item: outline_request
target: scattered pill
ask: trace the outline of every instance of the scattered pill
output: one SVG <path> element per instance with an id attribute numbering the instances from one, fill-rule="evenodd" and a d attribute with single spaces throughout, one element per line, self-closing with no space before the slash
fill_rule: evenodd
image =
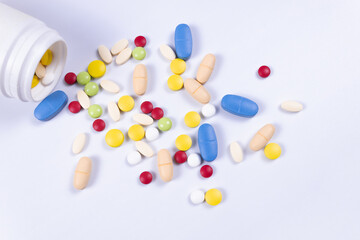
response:
<path id="1" fill-rule="evenodd" d="M 38 77 L 40 79 L 44 78 L 46 74 L 46 68 L 40 63 L 39 62 L 36 68 L 35 73 Z"/>
<path id="2" fill-rule="evenodd" d="M 158 153 L 157 156 L 157 160 L 159 173 L 160 177 L 164 182 L 170 182 L 173 176 L 173 164 L 171 156 L 169 151 L 165 149 L 161 149 Z"/>
<path id="3" fill-rule="evenodd" d="M 211 177 L 213 173 L 213 169 L 212 167 L 208 165 L 205 165 L 201 167 L 200 172 L 200 173 L 202 177 L 207 178 Z"/>
<path id="4" fill-rule="evenodd" d="M 92 97 L 90 96 L 95 96 L 98 92 L 99 91 L 99 87 L 97 83 L 93 82 L 90 82 L 86 84 L 84 88 L 84 92 L 89 96 Z"/>
<path id="5" fill-rule="evenodd" d="M 107 144 L 111 147 L 118 147 L 122 144 L 124 140 L 124 136 L 122 132 L 118 129 L 111 129 L 106 133 L 105 140 Z"/>
<path id="6" fill-rule="evenodd" d="M 209 93 L 204 86 L 203 86 L 197 81 L 191 78 L 189 78 L 185 80 L 184 87 L 187 91 L 194 99 L 203 104 L 208 104 L 211 98 L 211 97 Z"/>
<path id="7" fill-rule="evenodd" d="M 261 66 L 258 70 L 258 72 L 259 76 L 263 78 L 267 78 L 270 74 L 271 72 L 269 67 L 267 66 Z"/>
<path id="8" fill-rule="evenodd" d="M 255 135 L 252 139 L 249 146 L 250 146 L 250 149 L 254 151 L 257 151 L 263 148 L 269 142 L 273 135 L 275 131 L 275 129 L 274 125 L 270 124 L 267 124 L 261 128 Z"/>
<path id="9" fill-rule="evenodd" d="M 203 106 L 201 110 L 202 115 L 206 118 L 209 118 L 215 115 L 216 111 L 216 110 L 215 106 L 209 103 L 204 105 Z"/>
<path id="10" fill-rule="evenodd" d="M 101 119 L 96 119 L 93 123 L 93 128 L 94 130 L 99 132 L 104 130 L 106 126 L 105 122 Z"/>
<path id="11" fill-rule="evenodd" d="M 40 81 L 39 78 L 35 75 L 34 74 L 31 85 L 31 89 L 35 87 L 39 84 Z"/>
<path id="12" fill-rule="evenodd" d="M 147 115 L 142 113 L 137 113 L 139 114 L 134 114 L 133 116 L 133 120 L 141 125 L 146 126 L 148 126 L 152 124 L 153 122 L 153 118 Z"/>
<path id="13" fill-rule="evenodd" d="M 151 173 L 147 171 L 145 171 L 141 173 L 139 178 L 141 183 L 146 184 L 148 184 L 152 182 L 152 178 L 153 178 Z"/>
<path id="14" fill-rule="evenodd" d="M 156 140 L 159 136 L 159 130 L 155 127 L 149 127 L 146 129 L 145 136 L 148 141 L 152 141 Z"/>
<path id="15" fill-rule="evenodd" d="M 145 47 L 146 43 L 146 38 L 143 36 L 137 36 L 134 41 L 135 46 L 138 47 Z"/>
<path id="16" fill-rule="evenodd" d="M 200 114 L 194 111 L 191 111 L 187 113 L 184 118 L 184 121 L 186 125 L 187 126 L 191 128 L 197 127 L 200 123 L 201 119 Z"/>
<path id="17" fill-rule="evenodd" d="M 258 111 L 258 105 L 254 102 L 252 100 L 236 95 L 232 95 L 228 94 L 223 97 L 221 101 L 221 107 L 226 111 L 235 115 L 243 117 L 248 117 L 248 118 L 252 117 L 256 115 Z"/>
<path id="18" fill-rule="evenodd" d="M 77 113 L 81 110 L 81 106 L 79 102 L 77 101 L 72 101 L 68 106 L 69 111 L 73 113 Z"/>
<path id="19" fill-rule="evenodd" d="M 239 162 L 238 163 L 243 161 L 243 150 L 239 144 L 240 143 L 234 142 L 233 141 L 230 145 L 230 153 L 232 158 L 235 162 Z"/>
<path id="20" fill-rule="evenodd" d="M 180 58 L 184 60 L 186 60 L 190 58 L 192 51 L 192 36 L 190 28 L 187 24 L 180 24 L 176 27 L 175 34 L 175 43 L 176 55 Z"/>
<path id="21" fill-rule="evenodd" d="M 178 58 L 173 60 L 172 59 L 170 66 L 171 71 L 175 74 L 180 75 L 185 72 L 186 68 L 186 64 L 184 60 Z"/>
<path id="22" fill-rule="evenodd" d="M 153 110 L 153 104 L 149 101 L 144 101 L 141 105 L 140 107 L 142 112 L 146 114 L 151 113 Z"/>
<path id="23" fill-rule="evenodd" d="M 36 118 L 41 121 L 47 121 L 51 119 L 57 115 L 66 105 L 68 101 L 68 98 L 66 94 L 62 91 L 58 90 L 49 95 L 39 103 L 37 107 L 35 108 L 34 113 L 35 118 Z"/>
<path id="24" fill-rule="evenodd" d="M 197 190 L 193 191 L 190 195 L 190 201 L 194 204 L 199 204 L 204 202 L 205 198 L 205 193 L 203 191 L 199 190 Z"/>
<path id="25" fill-rule="evenodd" d="M 136 124 L 134 125 L 133 125 L 129 128 L 128 133 L 129 138 L 133 140 L 134 141 L 139 141 L 144 138 L 145 134 L 145 130 L 144 129 L 141 125 Z"/>
<path id="26" fill-rule="evenodd" d="M 196 80 L 202 84 L 206 83 L 210 77 L 214 68 L 216 60 L 216 57 L 212 54 L 207 54 L 203 59 L 198 69 L 196 77 Z"/>
<path id="27" fill-rule="evenodd" d="M 134 150 L 132 151 L 129 153 L 128 153 L 127 157 L 127 161 L 130 165 L 134 165 L 138 164 L 141 160 L 141 155 L 138 151 Z"/>
<path id="28" fill-rule="evenodd" d="M 137 64 L 135 67 L 133 74 L 133 88 L 136 95 L 140 96 L 144 94 L 146 92 L 148 79 L 147 78 L 147 70 L 145 65 L 143 64 Z"/>
<path id="29" fill-rule="evenodd" d="M 202 160 L 199 154 L 197 153 L 191 153 L 188 157 L 187 162 L 190 167 L 196 167 L 200 165 Z"/>
<path id="30" fill-rule="evenodd" d="M 101 116 L 103 111 L 102 110 L 101 106 L 97 104 L 95 104 L 91 105 L 88 109 L 88 112 L 89 116 L 93 118 L 97 118 Z"/>
<path id="31" fill-rule="evenodd" d="M 72 152 L 75 154 L 79 154 L 83 149 L 86 143 L 87 138 L 85 133 L 81 133 L 77 135 L 74 140 L 72 147 Z"/>
<path id="32" fill-rule="evenodd" d="M 264 149 L 264 153 L 266 157 L 273 160 L 278 158 L 281 154 L 281 147 L 276 143 L 270 143 L 266 145 Z"/>
<path id="33" fill-rule="evenodd" d="M 187 158 L 187 156 L 186 152 L 182 151 L 177 151 L 174 156 L 174 159 L 177 163 L 181 164 L 185 162 L 186 162 Z"/>
<path id="34" fill-rule="evenodd" d="M 172 126 L 172 122 L 169 118 L 165 117 L 161 118 L 158 122 L 158 128 L 162 131 L 166 131 L 170 130 Z"/>
<path id="35" fill-rule="evenodd" d="M 78 101 L 82 107 L 83 109 L 87 109 L 89 108 L 91 104 L 90 99 L 86 93 L 82 90 L 79 90 L 77 93 L 77 97 Z"/>
<path id="36" fill-rule="evenodd" d="M 104 62 L 100 60 L 93 60 L 88 66 L 88 73 L 94 78 L 99 78 L 103 76 L 105 74 L 106 70 L 106 66 Z"/>
<path id="37" fill-rule="evenodd" d="M 77 77 L 75 73 L 71 72 L 70 72 L 66 74 L 64 78 L 64 80 L 67 84 L 71 85 L 75 83 L 77 81 Z"/>
<path id="38" fill-rule="evenodd" d="M 111 52 L 113 55 L 117 55 L 123 51 L 123 50 L 127 48 L 129 43 L 127 39 L 121 39 L 120 41 L 116 42 L 112 48 L 111 47 Z"/>
<path id="39" fill-rule="evenodd" d="M 122 51 L 120 53 L 116 58 L 116 60 L 115 60 L 117 65 L 121 65 L 125 63 L 131 58 L 132 54 L 132 49 L 128 47 L 126 48 Z"/>
<path id="40" fill-rule="evenodd" d="M 54 80 L 54 77 L 49 75 L 46 75 L 45 77 L 41 79 L 41 83 L 43 86 L 47 86 L 51 84 Z"/>
<path id="41" fill-rule="evenodd" d="M 135 104 L 134 100 L 131 96 L 127 95 L 123 96 L 118 100 L 118 107 L 119 107 L 121 111 L 127 112 L 132 110 L 133 109 Z"/>
<path id="42" fill-rule="evenodd" d="M 158 107 L 154 108 L 151 112 L 152 119 L 153 117 L 156 121 L 157 120 L 161 119 L 164 115 L 164 113 L 162 109 Z"/>
<path id="43" fill-rule="evenodd" d="M 183 79 L 180 75 L 177 75 L 175 74 L 171 76 L 168 79 L 167 84 L 170 89 L 174 91 L 176 91 L 182 89 L 184 84 Z"/>
<path id="44" fill-rule="evenodd" d="M 112 101 L 110 102 L 109 102 L 107 107 L 108 111 L 109 114 L 112 120 L 116 122 L 120 120 L 120 114 L 121 116 L 119 108 L 116 104 L 116 103 Z"/>
<path id="45" fill-rule="evenodd" d="M 98 53 L 103 62 L 107 63 L 105 64 L 110 64 L 112 62 L 113 58 L 111 53 L 109 49 L 104 45 L 100 45 L 98 48 Z"/>
<path id="46" fill-rule="evenodd" d="M 92 168 L 92 162 L 90 158 L 86 157 L 81 157 L 76 167 L 75 172 L 73 185 L 76 189 L 80 190 L 84 189 L 87 185 L 89 181 Z"/>
<path id="47" fill-rule="evenodd" d="M 154 154 L 154 152 L 150 145 L 143 141 L 136 141 L 135 144 L 135 146 L 139 153 L 141 153 L 143 156 L 148 157 L 148 158 L 153 156 Z"/>
<path id="48" fill-rule="evenodd" d="M 146 52 L 144 48 L 142 47 L 136 47 L 132 52 L 132 57 L 137 60 L 143 60 L 145 57 L 146 56 Z"/>
<path id="49" fill-rule="evenodd" d="M 181 135 L 179 135 L 176 139 L 175 144 L 178 149 L 182 151 L 186 151 L 190 149 L 192 145 L 192 141 L 190 136 L 183 134 Z"/>
<path id="50" fill-rule="evenodd" d="M 120 88 L 117 83 L 114 82 L 109 80 L 103 80 L 100 82 L 100 86 L 103 87 L 101 88 L 108 92 L 113 93 L 118 93 L 120 90 Z"/>
<path id="51" fill-rule="evenodd" d="M 85 85 L 90 82 L 91 78 L 90 74 L 88 72 L 84 71 L 82 72 L 80 72 L 77 76 L 77 80 L 78 84 L 83 85 Z"/>
<path id="52" fill-rule="evenodd" d="M 222 200 L 222 195 L 220 190 L 216 189 L 209 189 L 205 194 L 205 199 L 208 204 L 214 206 L 218 205 Z"/>
<path id="53" fill-rule="evenodd" d="M 171 47 L 165 44 L 162 44 L 160 47 L 160 52 L 164 58 L 165 58 L 171 61 L 175 59 L 176 58 L 176 54 L 175 53 Z"/>
<path id="54" fill-rule="evenodd" d="M 217 139 L 214 128 L 209 124 L 205 123 L 200 126 L 198 132 L 198 143 L 200 151 L 200 153 L 202 157 L 205 161 L 210 162 L 216 159 L 218 152 L 218 146 Z"/>
<path id="55" fill-rule="evenodd" d="M 41 59 L 40 61 L 42 65 L 47 66 L 51 64 L 53 57 L 52 51 L 49 48 L 44 54 Z"/>
<path id="56" fill-rule="evenodd" d="M 303 110 L 303 105 L 301 103 L 294 101 L 286 101 L 282 103 L 281 106 L 282 109 L 289 112 L 298 112 L 302 110 Z"/>

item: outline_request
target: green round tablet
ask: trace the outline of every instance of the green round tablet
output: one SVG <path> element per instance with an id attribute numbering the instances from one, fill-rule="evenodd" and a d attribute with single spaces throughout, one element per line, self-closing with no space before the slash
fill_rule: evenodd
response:
<path id="1" fill-rule="evenodd" d="M 143 60 L 145 58 L 146 54 L 146 52 L 144 48 L 142 47 L 136 47 L 132 52 L 132 57 L 136 59 L 137 60 Z"/>
<path id="2" fill-rule="evenodd" d="M 78 84 L 83 85 L 85 85 L 90 82 L 91 78 L 90 74 L 88 72 L 84 71 L 82 72 L 80 72 L 77 76 L 77 80 Z"/>
<path id="3" fill-rule="evenodd" d="M 158 128 L 162 131 L 167 131 L 171 129 L 172 125 L 172 123 L 170 119 L 166 117 L 161 118 L 158 122 Z"/>
<path id="4" fill-rule="evenodd" d="M 99 90 L 99 88 L 98 84 L 97 84 L 94 82 L 90 82 L 86 84 L 84 88 L 85 93 L 89 96 L 93 96 L 97 94 Z"/>
<path id="5" fill-rule="evenodd" d="M 91 105 L 88 109 L 88 114 L 93 118 L 97 118 L 101 116 L 102 114 L 102 110 L 101 106 L 97 104 L 95 104 Z"/>

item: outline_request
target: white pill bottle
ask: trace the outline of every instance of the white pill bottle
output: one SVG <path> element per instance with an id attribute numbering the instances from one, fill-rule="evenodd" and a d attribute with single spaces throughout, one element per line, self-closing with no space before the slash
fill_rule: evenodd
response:
<path id="1" fill-rule="evenodd" d="M 51 93 L 58 81 L 64 68 L 66 59 L 67 51 L 66 43 L 60 35 L 54 30 L 49 28 L 41 21 L 1 3 L 0 4 L 0 92 L 5 96 L 19 99 L 23 101 L 37 101 L 41 100 Z M 35 70 L 43 55 L 49 49 L 53 52 L 53 59 L 51 64 L 46 67 L 46 74 L 44 78 L 49 84 L 45 86 L 41 82 L 35 87 L 31 89 L 31 85 Z"/>

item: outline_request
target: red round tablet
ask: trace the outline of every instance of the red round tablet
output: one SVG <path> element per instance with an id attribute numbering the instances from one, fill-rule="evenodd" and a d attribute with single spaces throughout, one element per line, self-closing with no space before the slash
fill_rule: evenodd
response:
<path id="1" fill-rule="evenodd" d="M 77 113 L 81 110 L 81 106 L 79 102 L 77 101 L 73 101 L 69 103 L 68 107 L 69 111 L 73 113 Z"/>
<path id="2" fill-rule="evenodd" d="M 101 119 L 97 119 L 93 122 L 93 126 L 94 130 L 98 131 L 99 132 L 104 130 L 106 125 L 104 121 Z"/>
<path id="3" fill-rule="evenodd" d="M 149 101 L 144 101 L 141 105 L 140 107 L 142 112 L 146 114 L 151 113 L 153 110 L 153 104 Z"/>
<path id="4" fill-rule="evenodd" d="M 141 183 L 146 184 L 148 184 L 152 182 L 152 178 L 153 178 L 151 173 L 147 171 L 145 171 L 141 173 L 139 178 L 141 182 Z"/>
<path id="5" fill-rule="evenodd" d="M 70 72 L 66 74 L 64 78 L 65 82 L 70 85 L 74 84 L 77 80 L 77 77 L 75 73 L 71 72 Z"/>
<path id="6" fill-rule="evenodd" d="M 146 44 L 146 38 L 142 36 L 137 36 L 134 41 L 134 42 L 137 48 L 138 47 L 144 47 Z"/>
<path id="7" fill-rule="evenodd" d="M 162 109 L 158 107 L 157 107 L 153 109 L 151 113 L 152 118 L 156 119 L 157 120 L 161 119 L 164 115 L 164 113 Z"/>
<path id="8" fill-rule="evenodd" d="M 180 164 L 186 162 L 187 158 L 187 156 L 186 152 L 182 151 L 177 151 L 174 156 L 174 160 L 178 163 Z"/>
<path id="9" fill-rule="evenodd" d="M 266 78 L 270 75 L 271 71 L 269 67 L 267 66 L 262 66 L 258 69 L 258 73 L 260 77 L 265 78 Z"/>
<path id="10" fill-rule="evenodd" d="M 200 170 L 200 174 L 205 178 L 208 178 L 212 176 L 213 172 L 213 171 L 212 167 L 208 165 L 203 165 L 205 166 L 202 166 Z"/>

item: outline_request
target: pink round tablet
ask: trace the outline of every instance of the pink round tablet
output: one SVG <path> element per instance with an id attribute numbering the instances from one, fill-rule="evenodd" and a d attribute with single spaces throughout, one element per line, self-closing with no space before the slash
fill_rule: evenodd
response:
<path id="1" fill-rule="evenodd" d="M 69 111 L 73 113 L 77 113 L 81 110 L 81 106 L 79 102 L 77 101 L 73 101 L 69 103 L 68 107 Z"/>
<path id="2" fill-rule="evenodd" d="M 105 122 L 101 119 L 97 119 L 93 122 L 93 126 L 94 130 L 98 131 L 99 132 L 104 130 L 106 126 Z"/>
<path id="3" fill-rule="evenodd" d="M 213 172 L 213 171 L 212 167 L 208 165 L 203 165 L 205 166 L 202 166 L 200 170 L 200 174 L 205 178 L 208 178 L 212 176 Z"/>
<path id="4" fill-rule="evenodd" d="M 146 43 L 146 38 L 143 36 L 137 36 L 134 41 L 136 47 L 145 47 Z"/>
<path id="5" fill-rule="evenodd" d="M 271 71 L 269 67 L 264 65 L 265 66 L 261 66 L 258 70 L 258 73 L 260 77 L 265 78 L 266 78 L 270 75 Z"/>
<path id="6" fill-rule="evenodd" d="M 145 171 L 141 173 L 139 178 L 141 182 L 141 183 L 146 184 L 148 184 L 152 182 L 152 178 L 153 178 L 151 173 L 147 171 Z"/>

